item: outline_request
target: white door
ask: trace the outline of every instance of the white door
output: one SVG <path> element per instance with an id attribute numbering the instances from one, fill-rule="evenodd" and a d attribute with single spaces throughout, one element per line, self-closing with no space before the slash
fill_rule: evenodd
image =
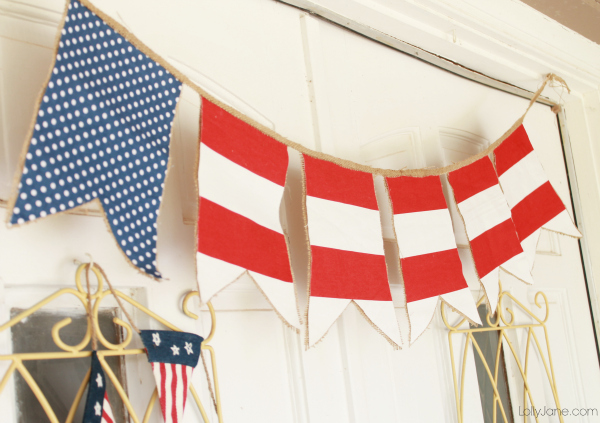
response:
<path id="1" fill-rule="evenodd" d="M 225 0 L 218 2 L 176 2 L 103 0 L 94 3 L 124 25 L 158 53 L 213 95 L 281 134 L 308 147 L 357 162 L 389 168 L 438 166 L 457 161 L 479 152 L 505 132 L 524 111 L 527 101 L 464 79 L 309 16 L 293 8 L 268 0 Z M 407 346 L 407 322 L 400 275 L 390 275 L 392 292 L 405 343 L 404 350 L 394 352 L 351 305 L 318 345 L 305 352 L 301 335 L 288 330 L 249 280 L 241 279 L 227 288 L 212 301 L 217 311 L 217 332 L 212 344 L 216 351 L 225 422 L 430 422 L 457 421 L 447 331 L 439 315 L 414 345 Z M 159 265 L 169 280 L 159 285 L 136 274 L 123 260 L 103 226 L 101 218 L 69 215 L 49 218 L 24 229 L 1 230 L 2 279 L 6 292 L 7 309 L 41 285 L 47 288 L 69 285 L 73 275 L 69 259 L 88 251 L 113 275 L 118 289 L 134 288 L 138 299 L 181 326 L 206 334 L 209 313 L 202 313 L 199 328 L 180 313 L 178 300 L 187 289 L 195 289 L 193 256 L 195 203 L 193 153 L 196 147 L 199 100 L 194 92 L 185 89 L 175 125 L 174 158 L 159 229 Z M 544 233 L 540 242 L 534 270 L 535 286 L 529 287 L 504 275 L 503 287 L 535 312 L 534 293 L 542 289 L 550 300 L 549 336 L 561 405 L 569 409 L 600 407 L 600 373 L 577 240 Z M 62 2 L 54 1 L 50 11 L 21 2 L 2 10 L 1 102 L 4 155 L 1 196 L 5 200 L 37 94 L 51 61 L 51 50 Z M 545 106 L 535 105 L 524 123 L 551 181 L 572 214 L 570 197 L 556 116 Z M 472 355 L 467 359 L 465 422 L 483 422 Z M 539 379 L 535 406 L 554 406 L 538 366 Z M 508 364 L 515 419 L 520 399 L 515 367 Z M 461 257 L 468 262 L 467 241 L 458 219 L 453 219 Z M 210 402 L 200 369 L 195 380 L 207 409 Z M 127 364 L 138 368 L 128 374 L 130 388 L 140 381 L 140 363 Z M 133 405 L 143 411 L 150 391 L 144 387 Z M 472 271 L 466 274 L 475 299 L 481 291 Z M 569 421 L 592 422 L 599 417 L 569 417 Z M 198 412 L 187 410 L 187 421 L 198 421 Z M 394 260 L 393 244 L 385 242 L 389 260 Z M 293 215 L 294 197 L 286 205 Z M 299 228 L 292 227 L 292 236 L 302 234 Z"/>

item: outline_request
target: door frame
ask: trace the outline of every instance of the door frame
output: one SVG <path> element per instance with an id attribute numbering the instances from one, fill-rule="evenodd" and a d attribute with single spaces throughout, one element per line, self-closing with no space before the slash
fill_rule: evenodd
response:
<path id="1" fill-rule="evenodd" d="M 395 0 L 393 9 L 376 0 L 277 0 L 397 50 L 471 80 L 522 97 L 531 98 L 546 74 L 555 73 L 569 84 L 570 93 L 547 89 L 537 102 L 548 105 L 561 103 L 563 107 L 557 115 L 561 134 L 575 220 L 583 236 L 579 244 L 583 263 L 589 304 L 595 333 L 596 345 L 600 361 L 600 277 L 594 278 L 594 274 L 600 275 L 600 238 L 593 235 L 600 233 L 600 220 L 595 218 L 600 206 L 600 46 L 518 0 L 499 0 L 483 2 L 479 0 L 427 0 L 423 1 Z"/>

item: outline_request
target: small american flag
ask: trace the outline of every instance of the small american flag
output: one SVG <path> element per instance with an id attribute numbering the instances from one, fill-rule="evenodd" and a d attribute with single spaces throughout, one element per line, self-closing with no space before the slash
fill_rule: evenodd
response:
<path id="1" fill-rule="evenodd" d="M 114 423 L 115 421 L 106 391 L 106 378 L 101 365 L 98 359 L 96 351 L 93 351 L 92 356 L 91 373 L 88 388 L 88 392 L 84 412 L 83 423 Z"/>
<path id="2" fill-rule="evenodd" d="M 181 421 L 185 407 L 189 385 L 191 381 L 192 373 L 198 362 L 200 355 L 200 349 L 203 338 L 197 335 L 185 332 L 180 332 L 157 330 L 142 330 L 140 335 L 147 350 L 149 360 L 152 366 L 157 386 L 162 413 L 166 423 L 177 423 Z"/>

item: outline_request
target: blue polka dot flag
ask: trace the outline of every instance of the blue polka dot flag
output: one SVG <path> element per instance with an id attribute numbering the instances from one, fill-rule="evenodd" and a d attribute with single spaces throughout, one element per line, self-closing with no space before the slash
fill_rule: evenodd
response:
<path id="1" fill-rule="evenodd" d="M 43 95 L 25 160 L 9 225 L 21 224 L 77 207 L 96 199 L 100 201 L 114 236 L 131 263 L 150 276 L 160 278 L 156 263 L 157 221 L 167 168 L 171 127 L 182 84 L 164 68 L 139 50 L 77 0 L 72 0 L 69 4 L 52 73 Z"/>

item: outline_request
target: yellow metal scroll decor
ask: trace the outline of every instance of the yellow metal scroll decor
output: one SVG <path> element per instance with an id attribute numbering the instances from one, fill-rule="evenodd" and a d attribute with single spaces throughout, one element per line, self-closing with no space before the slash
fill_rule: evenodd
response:
<path id="1" fill-rule="evenodd" d="M 463 318 L 455 326 L 448 322 L 446 305 L 442 302 L 441 313 L 444 323 L 449 330 L 448 336 L 457 411 L 459 423 L 464 423 L 464 394 L 467 353 L 471 344 L 480 358 L 485 370 L 494 393 L 493 402 L 493 423 L 497 422 L 499 408 L 503 423 L 508 423 L 507 413 L 501 400 L 498 390 L 499 371 L 503 348 L 503 343 L 507 345 L 517 365 L 524 389 L 523 394 L 523 406 L 527 407 L 529 402 L 534 409 L 535 405 L 528 380 L 528 374 L 530 351 L 535 348 L 539 354 L 545 370 L 557 409 L 561 409 L 558 394 L 546 324 L 549 316 L 549 309 L 547 297 L 543 292 L 537 292 L 535 296 L 535 303 L 538 308 L 545 307 L 545 315 L 542 320 L 538 317 L 507 291 L 502 291 L 501 285 L 496 320 L 489 312 L 486 316 L 488 327 L 472 327 L 468 329 L 461 328 L 467 320 Z M 497 332 L 499 341 L 495 356 L 494 363 L 488 363 L 480 347 L 473 334 L 477 332 L 493 332 Z M 519 330 L 527 333 L 524 360 L 521 360 L 519 353 L 509 338 L 508 333 Z M 533 324 L 514 324 L 515 315 L 513 309 L 503 307 L 503 300 L 507 296 L 520 310 L 533 319 Z M 455 360 L 453 339 L 457 336 L 466 336 L 466 340 L 462 354 L 460 369 L 460 381 L 458 377 L 457 364 Z M 544 333 L 546 348 L 542 348 L 535 330 Z M 478 307 L 483 303 L 483 296 L 477 303 Z M 524 415 L 524 423 L 532 416 Z M 560 422 L 564 423 L 563 416 L 559 413 Z M 534 414 L 535 421 L 538 422 L 538 416 Z"/>
<path id="2" fill-rule="evenodd" d="M 47 352 L 0 355 L 0 361 L 11 361 L 10 366 L 0 382 L 0 396 L 14 372 L 18 371 L 35 395 L 51 423 L 60 423 L 44 394 L 24 365 L 24 361 L 67 359 L 74 358 L 91 357 L 91 351 L 85 350 L 92 337 L 92 324 L 100 344 L 107 350 L 97 350 L 97 356 L 104 370 L 113 384 L 134 423 L 147 423 L 158 396 L 155 389 L 141 421 L 120 382 L 106 362 L 105 357 L 146 354 L 145 349 L 127 348 L 132 340 L 133 330 L 127 322 L 115 317 L 112 322 L 126 330 L 125 340 L 118 344 L 112 344 L 103 336 L 98 323 L 98 312 L 103 299 L 112 294 L 110 289 L 103 290 L 104 282 L 100 270 L 93 264 L 81 264 L 77 269 L 75 278 L 76 288 L 63 288 L 11 319 L 0 327 L 0 332 L 9 329 L 57 298 L 67 294 L 78 298 L 86 310 L 92 310 L 91 317 L 88 313 L 88 323 L 86 332 L 81 342 L 74 346 L 64 343 L 60 336 L 60 330 L 71 323 L 71 318 L 66 318 L 55 324 L 52 330 L 53 341 L 64 352 Z M 216 392 L 216 406 L 219 422 L 222 423 L 219 389 L 216 366 L 215 350 L 209 344 L 214 335 L 216 324 L 215 313 L 212 305 L 207 303 L 212 321 L 211 332 L 202 344 L 202 350 L 210 351 L 214 384 L 214 391 L 209 381 L 212 396 Z M 175 326 L 116 289 L 113 294 L 173 331 L 182 331 Z M 90 375 L 89 370 L 81 384 L 71 406 L 65 423 L 71 423 L 88 384 Z M 96 291 L 88 294 L 82 285 L 81 278 L 83 273 L 89 265 L 98 282 Z M 207 414 L 194 387 L 190 384 L 189 389 L 205 423 L 210 423 Z M 198 318 L 188 310 L 189 299 L 198 293 L 194 291 L 184 297 L 183 307 L 185 314 L 193 318 Z"/>

